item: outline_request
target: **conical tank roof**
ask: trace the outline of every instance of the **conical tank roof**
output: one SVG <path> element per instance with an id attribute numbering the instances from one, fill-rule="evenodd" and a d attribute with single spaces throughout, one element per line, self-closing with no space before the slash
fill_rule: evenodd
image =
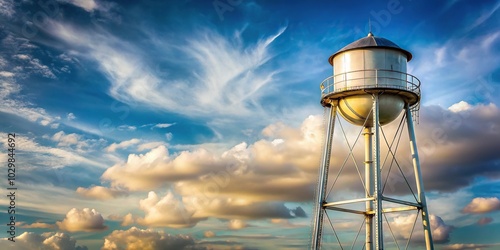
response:
<path id="1" fill-rule="evenodd" d="M 355 41 L 344 47 L 332 55 L 329 59 L 329 63 L 333 66 L 333 58 L 338 54 L 350 50 L 358 49 L 363 48 L 391 48 L 403 52 L 407 57 L 407 61 L 410 61 L 412 58 L 412 54 L 408 51 L 401 48 L 393 42 L 387 39 L 375 36 L 370 32 L 367 36 Z"/>

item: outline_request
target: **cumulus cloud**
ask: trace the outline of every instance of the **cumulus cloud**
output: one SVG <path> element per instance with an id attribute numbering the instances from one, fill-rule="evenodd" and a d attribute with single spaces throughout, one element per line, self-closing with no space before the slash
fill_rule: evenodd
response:
<path id="1" fill-rule="evenodd" d="M 123 196 L 128 195 L 128 192 L 124 190 L 119 190 L 111 188 L 109 188 L 101 186 L 93 186 L 89 188 L 78 187 L 76 191 L 79 194 L 85 197 L 92 198 L 100 200 L 107 200 Z"/>
<path id="2" fill-rule="evenodd" d="M 425 184 L 426 190 L 449 191 L 455 191 L 472 183 L 473 180 L 479 176 L 498 177 L 498 153 L 495 149 L 500 147 L 500 130 L 497 124 L 500 124 L 500 111 L 496 105 L 491 104 L 478 104 L 460 112 L 456 112 L 436 106 L 423 107 L 420 113 L 420 124 L 416 126 L 418 138 L 418 148 L 421 159 L 423 177 Z"/>
<path id="3" fill-rule="evenodd" d="M 445 243 L 449 241 L 451 231 L 453 230 L 453 227 L 449 226 L 438 216 L 431 214 L 430 217 L 430 221 L 433 239 L 434 243 Z M 396 235 L 403 239 L 407 240 L 410 236 L 410 234 L 417 216 L 416 214 L 412 214 L 407 216 L 402 215 L 402 216 L 395 217 L 391 225 Z M 423 230 L 415 230 L 412 236 L 412 241 L 419 242 L 424 242 Z M 421 227 L 421 225 L 416 225 L 416 227 L 419 226 Z M 416 223 L 419 223 L 418 219 Z"/>
<path id="4" fill-rule="evenodd" d="M 500 200 L 496 197 L 492 197 L 488 198 L 478 197 L 479 198 L 474 198 L 467 206 L 463 208 L 462 212 L 467 213 L 478 214 L 482 214 L 500 210 Z"/>
<path id="5" fill-rule="evenodd" d="M 460 102 L 454 104 L 448 108 L 451 111 L 456 113 L 459 112 L 466 111 L 470 110 L 473 106 L 468 103 L 464 101 L 460 101 Z"/>
<path id="6" fill-rule="evenodd" d="M 104 243 L 102 250 L 136 249 L 160 250 L 165 249 L 196 249 L 194 240 L 191 236 L 181 235 L 172 235 L 159 231 L 145 230 L 133 227 L 125 231 L 123 230 L 116 230 L 104 238 Z"/>
<path id="7" fill-rule="evenodd" d="M 107 169 L 102 176 L 102 180 L 109 181 L 112 188 L 122 188 L 132 191 L 147 191 L 159 188 L 170 188 L 175 194 L 167 195 L 169 201 L 188 211 L 183 213 L 188 219 L 184 226 L 190 226 L 197 221 L 209 217 L 246 220 L 250 219 L 273 218 L 287 219 L 305 216 L 301 209 L 289 208 L 279 201 L 308 201 L 313 197 L 324 133 L 322 116 L 310 116 L 298 127 L 291 127 L 280 122 L 269 125 L 262 130 L 262 138 L 250 144 L 243 142 L 221 153 L 198 148 L 171 154 L 165 145 L 161 145 L 143 154 L 130 154 L 126 162 L 117 164 Z M 456 113 L 436 106 L 422 107 L 420 124 L 417 128 L 418 142 L 425 185 L 427 190 L 450 191 L 468 185 L 476 176 L 488 175 L 496 170 L 494 163 L 498 156 L 495 150 L 500 140 L 500 131 L 492 130 L 489 124 L 500 124 L 500 112 L 495 105 L 475 105 L 469 111 Z M 362 187 L 357 173 L 352 165 L 347 166 L 337 184 L 347 189 L 362 193 Z M 399 163 L 412 174 L 408 139 L 404 137 L 397 152 Z M 143 225 L 155 224 L 164 225 L 174 224 L 168 216 L 163 222 L 160 213 L 151 213 L 145 208 L 146 215 L 142 221 Z M 399 188 L 406 183 L 402 179 L 395 185 L 388 184 L 388 189 L 400 194 L 407 187 Z M 335 154 L 331 166 L 332 170 L 338 169 L 342 163 L 343 158 Z M 336 144 L 335 153 L 346 153 L 346 147 Z M 356 134 L 360 129 L 346 127 L 347 133 Z M 156 204 L 162 199 L 155 195 L 146 200 L 154 200 Z M 389 125 L 383 128 L 386 134 L 393 131 Z M 362 150 L 354 155 L 363 160 Z M 334 140 L 343 139 L 337 133 Z M 393 173 L 400 174 L 395 169 Z M 444 184 L 443 179 L 449 180 Z"/>
<path id="8" fill-rule="evenodd" d="M 128 214 L 124 216 L 122 221 L 121 226 L 127 226 L 133 224 L 135 221 L 134 216 L 130 213 L 128 213 Z"/>
<path id="9" fill-rule="evenodd" d="M 140 139 L 134 138 L 129 140 L 128 140 L 120 142 L 121 143 L 113 143 L 109 146 L 106 149 L 107 152 L 114 152 L 118 149 L 120 149 L 127 148 L 131 146 L 139 143 L 140 141 Z"/>
<path id="10" fill-rule="evenodd" d="M 242 220 L 237 219 L 233 219 L 228 222 L 228 228 L 232 230 L 239 230 L 247 227 L 248 226 L 246 222 Z"/>
<path id="11" fill-rule="evenodd" d="M 211 238 L 216 236 L 216 233 L 212 231 L 208 230 L 210 231 L 205 231 L 204 233 L 204 237 L 207 238 Z"/>
<path id="12" fill-rule="evenodd" d="M 87 246 L 78 246 L 76 240 L 67 234 L 59 232 L 55 233 L 48 233 L 38 234 L 31 232 L 24 232 L 16 238 L 16 242 L 11 244 L 17 250 L 30 250 L 34 249 L 47 250 L 88 250 Z M 0 239 L 0 243 L 5 244 L 9 244 L 6 239 Z"/>
<path id="13" fill-rule="evenodd" d="M 168 150 L 163 144 L 144 154 L 130 154 L 126 163 L 120 163 L 108 168 L 103 174 L 101 178 L 111 182 L 112 186 L 123 187 L 133 191 L 138 190 L 145 191 L 160 187 L 169 183 L 185 179 L 195 178 L 196 177 L 212 171 L 215 169 L 223 167 L 226 163 L 218 157 L 211 154 L 206 150 L 200 149 L 191 152 L 185 151 L 174 157 L 170 157 Z"/>
<path id="14" fill-rule="evenodd" d="M 145 218 L 138 218 L 137 221 L 140 224 L 150 226 L 165 226 L 175 228 L 193 227 L 199 221 L 207 218 L 201 217 L 194 217 L 194 209 L 185 206 L 182 200 L 174 196 L 174 194 L 170 191 L 163 197 L 159 197 L 155 192 L 151 191 L 146 199 L 140 200 L 140 209 L 145 212 Z"/>
<path id="15" fill-rule="evenodd" d="M 66 215 L 63 221 L 56 222 L 56 225 L 62 230 L 73 232 L 80 232 L 78 231 L 88 232 L 99 231 L 107 229 L 107 225 L 104 225 L 104 220 L 101 214 L 94 209 L 86 208 L 80 210 L 76 208 L 72 208 Z"/>
<path id="16" fill-rule="evenodd" d="M 221 154 L 214 153 L 202 148 L 195 149 L 191 151 L 183 151 L 174 155 L 170 155 L 166 147 L 161 145 L 144 154 L 130 154 L 126 163 L 117 164 L 107 169 L 102 176 L 103 180 L 110 181 L 113 186 L 122 186 L 131 190 L 150 190 L 169 183 L 178 183 L 177 187 L 184 193 L 187 189 L 204 191 L 211 188 L 206 186 L 208 181 L 211 186 L 219 185 L 220 192 L 229 192 L 233 193 L 237 190 L 252 196 L 259 196 L 266 200 L 288 196 L 302 201 L 310 198 L 313 192 L 313 187 L 309 185 L 314 181 L 322 138 L 321 118 L 310 116 L 299 130 L 288 127 L 276 128 L 275 134 L 267 130 L 269 136 L 285 138 L 281 144 L 273 143 L 275 138 L 268 140 L 261 140 L 250 146 L 245 143 L 239 144 Z M 249 185 L 241 185 L 243 181 Z M 296 190 L 295 194 L 289 190 Z M 229 181 L 232 177 L 235 181 Z"/>

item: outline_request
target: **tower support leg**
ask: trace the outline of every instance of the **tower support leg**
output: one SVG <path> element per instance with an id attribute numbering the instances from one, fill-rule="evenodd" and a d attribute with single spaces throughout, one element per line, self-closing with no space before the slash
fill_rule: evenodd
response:
<path id="1" fill-rule="evenodd" d="M 365 177 L 366 191 L 365 197 L 369 198 L 373 197 L 374 188 L 373 187 L 373 157 L 372 134 L 371 125 L 364 128 L 363 134 L 365 139 Z M 373 214 L 369 213 L 369 212 L 373 211 L 373 201 L 369 200 L 371 201 L 366 201 L 365 211 L 367 212 L 365 215 L 365 231 L 366 235 L 365 240 L 365 250 L 373 250 Z"/>
<path id="2" fill-rule="evenodd" d="M 322 156 L 321 166 L 319 172 L 319 180 L 317 189 L 316 193 L 317 197 L 314 211 L 315 213 L 315 217 L 312 236 L 311 249 L 316 250 L 320 249 L 322 235 L 324 210 L 323 205 L 325 203 L 325 199 L 329 167 L 331 154 L 333 135 L 336 116 L 337 103 L 332 103 L 328 117 L 327 127 L 326 128 L 325 144 L 324 150 Z"/>
<path id="3" fill-rule="evenodd" d="M 405 108 L 406 112 L 406 117 L 407 121 L 410 144 L 413 165 L 415 177 L 418 196 L 418 202 L 422 207 L 421 214 L 422 212 L 422 219 L 425 241 L 427 250 L 434 250 L 433 243 L 429 215 L 427 207 L 424 189 L 421 171 L 419 157 L 417 147 L 413 121 L 412 114 L 410 109 L 408 106 Z"/>
<path id="4" fill-rule="evenodd" d="M 373 115 L 372 113 L 373 121 L 373 149 L 374 171 L 374 200 L 375 238 L 375 249 L 380 250 L 384 250 L 383 239 L 383 230 L 382 205 L 381 184 L 380 147 L 380 143 L 379 104 L 379 94 L 373 94 Z"/>

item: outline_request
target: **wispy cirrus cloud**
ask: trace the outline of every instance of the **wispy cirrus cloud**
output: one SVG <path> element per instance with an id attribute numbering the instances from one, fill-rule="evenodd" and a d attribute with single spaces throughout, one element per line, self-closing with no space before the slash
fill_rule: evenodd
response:
<path id="1" fill-rule="evenodd" d="M 1 1 L 0 2 L 0 14 L 1 14 L 7 17 L 11 17 L 15 14 L 14 5 L 14 0 L 3 0 Z"/>
<path id="2" fill-rule="evenodd" d="M 97 2 L 93 0 L 58 0 L 59 2 L 64 3 L 68 3 L 74 5 L 83 9 L 87 11 L 92 11 L 96 9 L 98 9 L 98 2 Z"/>
<path id="3" fill-rule="evenodd" d="M 492 94 L 496 91 L 493 86 L 499 86 L 499 83 L 494 81 L 491 75 L 494 71 L 496 67 L 496 56 L 500 50 L 500 31 L 496 30 L 492 30 L 480 36 L 468 37 L 454 37 L 438 45 L 425 45 L 425 47 L 418 47 L 413 50 L 414 58 L 408 65 L 408 71 L 419 78 L 422 81 L 423 105 L 436 104 L 444 106 L 448 106 L 456 102 L 457 98 L 475 103 L 485 103 L 492 102 L 497 103 Z"/>
<path id="4" fill-rule="evenodd" d="M 30 224 L 24 223 L 25 222 L 20 222 L 19 225 L 19 227 L 24 228 L 37 228 L 54 229 L 56 225 L 47 223 L 39 222 L 34 222 Z"/>
<path id="5" fill-rule="evenodd" d="M 442 248 L 445 250 L 469 250 L 488 249 L 494 249 L 491 247 L 498 247 L 500 244 L 500 243 L 494 244 L 486 244 L 470 243 L 466 244 L 462 243 L 455 243 L 457 244 L 452 244 L 446 245 Z"/>
<path id="6" fill-rule="evenodd" d="M 136 138 L 135 138 L 128 140 L 120 142 L 121 143 L 113 143 L 106 148 L 106 151 L 109 152 L 113 152 L 119 149 L 127 148 L 133 145 L 137 144 L 141 142 L 141 140 Z"/>
<path id="7" fill-rule="evenodd" d="M 22 87 L 13 79 L 11 75 L 3 74 L 8 76 L 0 77 L 0 98 L 2 98 L 2 103 L 0 106 L 0 112 L 3 112 L 21 117 L 31 122 L 36 123 L 42 126 L 49 126 L 53 128 L 58 128 L 59 124 L 60 117 L 52 115 L 43 108 L 34 106 L 34 105 L 19 98 L 19 92 L 21 91 Z"/>
<path id="8" fill-rule="evenodd" d="M 31 155 L 29 162 L 34 165 L 42 166 L 52 168 L 57 168 L 79 164 L 87 164 L 90 166 L 105 168 L 106 164 L 92 159 L 88 159 L 84 154 L 84 152 L 78 152 L 69 148 L 60 148 L 41 145 L 33 138 L 20 134 L 16 134 L 16 144 L 23 148 L 23 151 Z M 81 143 L 78 140 L 74 141 L 71 135 L 70 137 L 63 140 L 66 140 L 65 145 L 70 145 L 67 143 Z M 0 133 L 5 138 L 7 138 L 7 134 L 3 133 Z M 55 134 L 60 136 L 64 133 Z M 5 144 L 4 148 L 8 148 Z M 61 138 L 56 136 L 56 138 L 62 139 Z M 99 141 L 96 142 L 98 145 Z"/>
<path id="9" fill-rule="evenodd" d="M 128 191 L 124 190 L 120 190 L 101 186 L 92 186 L 88 188 L 78 187 L 76 191 L 79 195 L 90 198 L 101 200 L 107 200 L 119 197 L 128 195 Z"/>
<path id="10" fill-rule="evenodd" d="M 259 40 L 255 44 L 245 45 L 239 36 L 229 39 L 214 31 L 208 30 L 197 32 L 190 36 L 182 37 L 176 41 L 171 41 L 177 48 L 174 56 L 180 59 L 184 58 L 191 60 L 196 70 L 182 77 L 162 79 L 153 68 L 147 66 L 155 63 L 146 59 L 139 49 L 109 34 L 94 31 L 77 29 L 69 25 L 53 21 L 47 31 L 63 41 L 79 48 L 82 55 L 87 54 L 94 60 L 98 62 L 100 68 L 108 78 L 111 84 L 109 90 L 110 94 L 118 100 L 132 105 L 145 104 L 160 109 L 189 116 L 206 117 L 217 115 L 234 116 L 247 116 L 256 112 L 265 111 L 260 99 L 263 95 L 261 91 L 265 86 L 271 83 L 277 71 L 269 69 L 263 66 L 273 57 L 271 50 L 272 43 L 285 31 L 285 27 L 281 28 L 274 34 Z M 187 45 L 175 44 L 182 40 Z M 106 37 L 106 39 L 95 39 L 95 37 Z"/>
<path id="11" fill-rule="evenodd" d="M 487 9 L 482 10 L 482 11 L 479 15 L 469 26 L 465 28 L 465 31 L 468 32 L 476 28 L 482 24 L 486 22 L 497 12 L 500 7 L 500 2 L 497 2 L 495 5 Z"/>

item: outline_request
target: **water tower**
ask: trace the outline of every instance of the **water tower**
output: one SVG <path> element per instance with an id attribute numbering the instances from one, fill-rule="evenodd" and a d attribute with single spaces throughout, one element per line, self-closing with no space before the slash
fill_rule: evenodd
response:
<path id="1" fill-rule="evenodd" d="M 359 214 L 364 216 L 365 238 L 364 249 L 368 250 L 377 249 L 384 249 L 384 223 L 389 223 L 385 214 L 406 211 L 417 210 L 423 225 L 423 233 L 426 249 L 433 249 L 433 245 L 429 217 L 424 192 L 413 122 L 413 115 L 418 111 L 420 99 L 420 81 L 415 77 L 407 73 L 407 64 L 412 58 L 412 54 L 386 39 L 374 36 L 371 32 L 366 36 L 346 46 L 330 56 L 329 62 L 333 67 L 333 75 L 324 80 L 321 84 L 321 104 L 329 111 L 328 115 L 324 148 L 319 174 L 319 179 L 316 193 L 317 197 L 314 207 L 314 222 L 311 249 L 321 249 L 324 221 L 326 212 Z M 328 201 L 326 192 L 332 151 L 332 143 L 337 112 L 350 123 L 360 127 L 360 133 L 364 138 L 364 183 L 365 195 L 361 198 L 346 200 Z M 416 190 L 413 201 L 385 196 L 382 190 L 381 159 L 380 146 L 382 126 L 390 123 L 401 116 L 401 123 L 406 123 L 409 138 L 411 153 L 410 169 Z M 344 207 L 349 204 L 356 204 L 363 208 L 358 210 Z M 359 177 L 363 183 L 362 176 L 358 170 Z M 330 226 L 334 227 L 330 220 Z M 334 169 L 339 172 L 343 170 Z"/>

